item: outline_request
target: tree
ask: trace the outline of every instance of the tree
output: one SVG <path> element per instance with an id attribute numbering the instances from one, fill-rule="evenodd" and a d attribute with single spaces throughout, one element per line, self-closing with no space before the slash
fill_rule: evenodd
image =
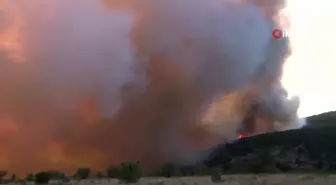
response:
<path id="1" fill-rule="evenodd" d="M 16 180 L 16 175 L 14 173 L 11 177 L 11 182 L 15 182 Z"/>
<path id="2" fill-rule="evenodd" d="M 66 177 L 64 173 L 63 173 L 59 171 L 52 170 L 48 171 L 49 174 L 51 179 L 60 180 L 65 178 Z"/>
<path id="3" fill-rule="evenodd" d="M 291 170 L 291 167 L 289 165 L 280 163 L 276 163 L 276 168 L 280 170 L 285 173 Z"/>
<path id="4" fill-rule="evenodd" d="M 182 174 L 182 173 L 181 169 L 177 166 L 171 163 L 169 163 L 165 164 L 162 168 L 160 173 L 162 175 L 160 176 L 167 177 L 172 177 L 181 176 Z"/>
<path id="5" fill-rule="evenodd" d="M 118 167 L 112 165 L 110 166 L 106 169 L 106 173 L 109 178 L 117 178 L 118 176 Z"/>
<path id="6" fill-rule="evenodd" d="M 3 179 L 7 174 L 9 172 L 5 171 L 0 171 L 0 180 L 4 180 Z"/>
<path id="7" fill-rule="evenodd" d="M 210 171 L 208 167 L 207 166 L 203 164 L 200 164 L 196 166 L 194 171 L 194 175 L 200 176 L 209 175 Z"/>
<path id="8" fill-rule="evenodd" d="M 274 170 L 275 165 L 275 161 L 270 153 L 267 149 L 262 150 L 258 151 L 254 157 L 254 159 L 252 162 L 251 168 L 250 169 L 252 173 L 260 173 L 267 172 L 273 170 Z"/>
<path id="9" fill-rule="evenodd" d="M 47 172 L 40 172 L 36 174 L 35 177 L 35 184 L 48 184 L 48 183 L 50 180 L 50 174 Z"/>
<path id="10" fill-rule="evenodd" d="M 133 183 L 138 182 L 142 175 L 141 169 L 139 163 L 139 162 L 134 163 L 130 162 L 126 163 L 122 163 L 118 169 L 118 179 L 123 182 L 128 183 Z"/>
<path id="11" fill-rule="evenodd" d="M 34 174 L 31 173 L 27 175 L 26 180 L 27 181 L 31 181 L 29 182 L 34 181 Z"/>
<path id="12" fill-rule="evenodd" d="M 96 175 L 97 178 L 103 178 L 104 176 L 102 172 L 97 172 Z"/>
<path id="13" fill-rule="evenodd" d="M 86 179 L 90 176 L 91 172 L 91 169 L 89 168 L 79 168 L 76 173 L 76 177 L 77 176 L 82 179 Z"/>

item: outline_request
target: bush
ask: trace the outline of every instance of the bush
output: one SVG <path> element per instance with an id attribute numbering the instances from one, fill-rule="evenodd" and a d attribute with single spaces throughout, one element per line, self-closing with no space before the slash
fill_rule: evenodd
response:
<path id="1" fill-rule="evenodd" d="M 200 164 L 196 166 L 194 171 L 194 175 L 201 176 L 209 175 L 210 174 L 209 170 L 210 171 L 208 167 L 207 166 L 203 164 Z"/>
<path id="2" fill-rule="evenodd" d="M 118 176 L 118 167 L 114 166 L 111 165 L 111 166 L 106 169 L 106 173 L 109 178 L 117 178 Z"/>
<path id="3" fill-rule="evenodd" d="M 142 175 L 141 169 L 139 163 L 140 162 L 135 162 L 137 163 L 122 163 L 118 169 L 118 179 L 123 182 L 128 183 L 133 183 L 138 182 Z"/>
<path id="4" fill-rule="evenodd" d="M 0 171 L 0 180 L 4 180 L 3 179 L 7 174 L 9 172 L 5 171 Z"/>
<path id="5" fill-rule="evenodd" d="M 40 172 L 36 174 L 35 177 L 35 184 L 48 184 L 48 183 L 50 180 L 50 174 L 47 172 Z"/>
<path id="6" fill-rule="evenodd" d="M 103 178 L 104 176 L 102 172 L 97 172 L 96 175 L 97 178 Z"/>
<path id="7" fill-rule="evenodd" d="M 65 178 L 66 177 L 65 174 L 59 171 L 48 171 L 49 174 L 51 179 L 57 180 L 61 180 Z"/>
<path id="8" fill-rule="evenodd" d="M 252 164 L 250 168 L 250 171 L 255 174 L 261 173 L 265 172 L 265 168 L 264 164 L 258 163 L 254 163 L 256 164 Z"/>
<path id="9" fill-rule="evenodd" d="M 31 174 L 31 173 L 27 175 L 26 180 L 27 181 L 31 181 L 29 182 L 34 181 L 34 174 Z"/>
<path id="10" fill-rule="evenodd" d="M 222 169 L 219 167 L 214 167 L 216 168 L 211 169 L 211 177 L 210 175 L 212 182 L 221 182 L 222 180 Z"/>
<path id="11" fill-rule="evenodd" d="M 91 169 L 89 168 L 79 168 L 76 173 L 76 176 L 80 178 L 81 179 L 86 179 L 90 176 L 91 172 Z"/>
<path id="12" fill-rule="evenodd" d="M 19 179 L 15 182 L 18 184 L 22 185 L 26 185 L 26 181 L 21 179 Z"/>
<path id="13" fill-rule="evenodd" d="M 11 177 L 11 182 L 15 182 L 16 180 L 16 175 L 14 173 Z"/>
<path id="14" fill-rule="evenodd" d="M 169 163 L 167 164 L 165 164 L 162 168 L 160 172 L 160 175 L 164 177 L 169 177 L 167 178 L 171 177 L 182 176 L 183 174 L 182 175 L 182 170 L 177 166 L 173 164 Z"/>
<path id="15" fill-rule="evenodd" d="M 291 170 L 291 167 L 289 165 L 280 163 L 276 163 L 276 168 L 283 172 L 284 173 L 285 173 Z"/>

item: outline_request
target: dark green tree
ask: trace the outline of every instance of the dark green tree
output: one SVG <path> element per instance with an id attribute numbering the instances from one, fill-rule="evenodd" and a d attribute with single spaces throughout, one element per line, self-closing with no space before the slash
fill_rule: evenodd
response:
<path id="1" fill-rule="evenodd" d="M 96 175 L 97 178 L 103 178 L 104 176 L 105 175 L 101 172 L 97 172 Z"/>
<path id="2" fill-rule="evenodd" d="M 173 177 L 182 176 L 183 174 L 181 169 L 177 166 L 171 163 L 166 163 L 168 164 L 163 165 L 162 169 L 160 171 L 160 176 L 166 177 L 170 178 L 168 177 Z"/>
<path id="3" fill-rule="evenodd" d="M 16 175 L 14 174 L 12 174 L 11 179 L 10 178 L 11 182 L 15 182 L 16 180 Z"/>
<path id="4" fill-rule="evenodd" d="M 76 173 L 76 176 L 80 178 L 81 179 L 86 179 L 90 176 L 91 172 L 91 169 L 89 168 L 79 168 Z"/>
<path id="5" fill-rule="evenodd" d="M 128 183 L 134 183 L 139 181 L 142 175 L 142 173 L 141 168 L 139 162 L 134 163 L 132 162 L 128 162 L 126 163 L 122 163 L 118 169 L 118 179 L 123 182 Z"/>
<path id="6" fill-rule="evenodd" d="M 29 173 L 25 179 L 26 181 L 30 181 L 28 182 L 34 181 L 34 174 L 30 173 L 30 175 Z"/>
<path id="7" fill-rule="evenodd" d="M 40 172 L 36 174 L 35 177 L 35 184 L 48 184 L 48 183 L 50 180 L 50 174 L 47 172 Z"/>
<path id="8" fill-rule="evenodd" d="M 276 163 L 276 168 L 280 170 L 281 172 L 285 173 L 290 171 L 291 169 L 291 167 L 289 165 L 280 163 Z"/>
<path id="9" fill-rule="evenodd" d="M 194 171 L 194 175 L 199 176 L 209 175 L 210 174 L 210 170 L 207 166 L 203 164 L 200 164 L 196 166 Z"/>
<path id="10" fill-rule="evenodd" d="M 112 165 L 110 166 L 106 169 L 106 173 L 109 178 L 117 178 L 118 176 L 118 167 Z"/>
<path id="11" fill-rule="evenodd" d="M 65 178 L 66 177 L 65 174 L 59 171 L 53 170 L 48 171 L 49 174 L 51 179 L 57 180 L 61 180 Z"/>
<path id="12" fill-rule="evenodd" d="M 6 176 L 8 172 L 6 171 L 2 171 L 4 170 L 0 171 L 0 181 L 2 181 L 5 176 Z"/>

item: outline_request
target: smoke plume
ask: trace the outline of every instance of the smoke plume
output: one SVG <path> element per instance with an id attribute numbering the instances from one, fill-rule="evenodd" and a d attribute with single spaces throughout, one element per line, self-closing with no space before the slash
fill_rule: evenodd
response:
<path id="1" fill-rule="evenodd" d="M 298 127 L 296 112 L 299 105 L 298 99 L 289 100 L 280 82 L 283 63 L 289 52 L 289 41 L 285 39 L 276 40 L 271 37 L 272 28 L 280 26 L 277 15 L 284 3 L 279 0 L 260 1 L 218 0 L 106 0 L 102 1 L 84 0 L 31 0 L 1 0 L 0 5 L 0 142 L 1 148 L 0 167 L 22 174 L 27 172 L 48 169 L 60 169 L 71 172 L 78 167 L 88 166 L 98 169 L 127 160 L 137 160 L 150 169 L 167 161 L 190 162 L 200 159 L 196 152 L 236 138 L 236 133 L 242 131 L 249 135 Z"/>

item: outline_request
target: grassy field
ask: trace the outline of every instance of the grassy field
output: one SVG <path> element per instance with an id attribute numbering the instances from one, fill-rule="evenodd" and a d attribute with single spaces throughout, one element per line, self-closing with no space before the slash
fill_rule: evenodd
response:
<path id="1" fill-rule="evenodd" d="M 191 177 L 169 178 L 142 178 L 139 182 L 134 184 L 141 185 L 208 185 L 212 184 L 225 185 L 336 185 L 336 175 L 327 175 L 305 174 L 282 174 L 280 175 L 223 175 L 222 177 L 223 181 L 217 183 L 211 182 L 210 177 Z M 53 185 L 103 185 L 114 185 L 121 184 L 115 179 L 108 180 L 106 179 L 101 179 L 97 180 L 91 179 L 87 179 L 89 180 L 74 181 L 67 183 L 61 183 L 56 181 L 52 181 L 48 184 Z M 33 183 L 27 183 L 27 185 L 33 185 Z"/>

